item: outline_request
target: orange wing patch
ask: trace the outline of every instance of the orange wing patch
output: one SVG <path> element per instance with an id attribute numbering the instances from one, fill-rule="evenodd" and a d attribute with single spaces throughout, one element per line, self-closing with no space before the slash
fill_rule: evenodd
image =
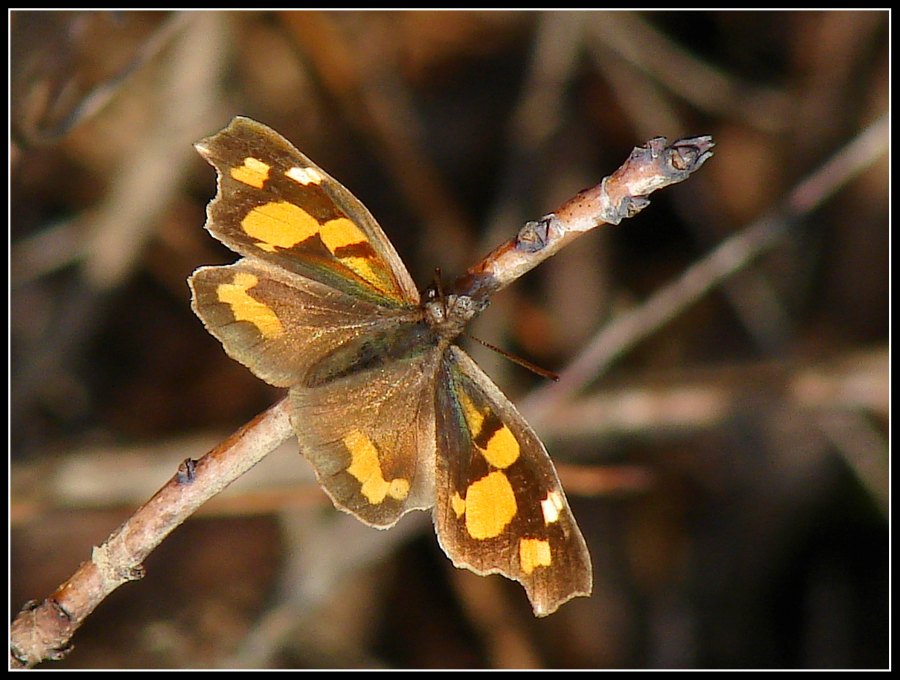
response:
<path id="1" fill-rule="evenodd" d="M 361 492 L 371 504 L 380 504 L 389 496 L 397 500 L 402 500 L 406 498 L 409 492 L 410 486 L 409 480 L 401 478 L 386 480 L 379 460 L 377 447 L 368 436 L 358 430 L 353 430 L 343 438 L 344 443 L 351 455 L 351 465 L 347 468 L 347 472 L 361 483 Z"/>
<path id="2" fill-rule="evenodd" d="M 258 284 L 258 278 L 251 273 L 241 272 L 235 275 L 232 283 L 219 284 L 216 290 L 219 301 L 229 306 L 236 321 L 245 321 L 253 324 L 264 338 L 273 339 L 283 334 L 284 328 L 276 314 L 270 307 L 251 296 L 248 291 Z"/>

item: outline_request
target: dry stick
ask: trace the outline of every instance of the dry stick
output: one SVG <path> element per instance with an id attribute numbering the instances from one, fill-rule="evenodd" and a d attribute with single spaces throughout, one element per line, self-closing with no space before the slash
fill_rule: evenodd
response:
<path id="1" fill-rule="evenodd" d="M 29 667 L 45 659 L 60 659 L 68 650 L 68 641 L 90 613 L 119 586 L 143 576 L 142 563 L 150 553 L 168 534 L 189 517 L 205 502 L 241 476 L 293 434 L 285 399 L 258 416 L 200 459 L 184 461 L 175 476 L 98 548 L 94 549 L 91 561 L 83 563 L 73 576 L 41 603 L 28 603 L 13 623 L 10 633 L 11 646 L 10 667 Z"/>
<path id="2" fill-rule="evenodd" d="M 775 245 L 786 231 L 791 221 L 811 210 L 858 173 L 870 165 L 887 150 L 887 118 L 880 118 L 788 194 L 781 205 L 720 245 L 706 257 L 685 271 L 676 281 L 662 289 L 635 310 L 620 317 L 603 328 L 579 355 L 559 374 L 560 380 L 534 391 L 518 405 L 534 427 L 543 418 L 549 418 L 554 409 L 599 376 L 616 358 L 695 302 L 716 285 L 748 264 L 751 260 Z"/>
<path id="3" fill-rule="evenodd" d="M 649 204 L 648 195 L 654 191 L 684 180 L 711 157 L 714 144 L 710 136 L 677 140 L 669 147 L 665 137 L 652 138 L 645 146 L 635 148 L 628 159 L 619 169 L 596 186 L 581 192 L 565 203 L 557 211 L 538 220 L 526 223 L 514 238 L 498 247 L 460 277 L 454 285 L 454 291 L 472 297 L 476 302 L 483 301 L 551 256 L 573 240 L 601 224 L 619 224 L 621 220 L 635 215 Z"/>
<path id="4" fill-rule="evenodd" d="M 161 541 L 203 503 L 241 476 L 292 434 L 286 399 L 267 410 L 198 461 L 186 460 L 173 478 L 95 551 L 90 562 L 83 563 L 76 573 L 44 601 L 28 603 L 13 622 L 10 633 L 10 666 L 15 668 L 30 667 L 45 659 L 60 659 L 68 650 L 71 636 L 103 599 L 122 584 L 143 577 L 142 562 Z M 497 248 L 459 279 L 455 289 L 482 301 L 554 253 L 576 237 L 603 223 L 616 224 L 647 206 L 649 193 L 687 178 L 711 156 L 712 140 L 706 136 L 676 141 L 669 147 L 664 137 L 653 138 L 643 147 L 635 148 L 627 161 L 611 176 L 565 203 L 557 212 L 525 225 L 513 239 Z"/>

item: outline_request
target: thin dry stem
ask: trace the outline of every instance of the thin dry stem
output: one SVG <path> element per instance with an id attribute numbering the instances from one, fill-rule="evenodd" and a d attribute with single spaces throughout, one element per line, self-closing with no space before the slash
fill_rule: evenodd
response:
<path id="1" fill-rule="evenodd" d="M 883 118 L 877 121 L 790 192 L 779 209 L 773 210 L 718 246 L 707 256 L 689 268 L 676 281 L 662 289 L 640 306 L 604 327 L 576 358 L 561 372 L 559 381 L 534 391 L 519 407 L 525 413 L 534 414 L 533 423 L 593 381 L 619 356 L 683 311 L 720 283 L 745 267 L 755 258 L 777 244 L 794 219 L 811 210 L 859 172 L 870 165 L 887 150 L 887 120 Z"/>
<path id="2" fill-rule="evenodd" d="M 199 460 L 186 459 L 172 479 L 102 544 L 93 550 L 91 560 L 82 564 L 74 575 L 43 601 L 26 604 L 10 628 L 10 668 L 30 667 L 46 659 L 57 659 L 64 655 L 72 635 L 98 605 L 119 586 L 143 576 L 142 562 L 163 539 L 190 516 L 206 501 L 217 494 L 251 468 L 292 434 L 285 399 L 255 418 Z"/>

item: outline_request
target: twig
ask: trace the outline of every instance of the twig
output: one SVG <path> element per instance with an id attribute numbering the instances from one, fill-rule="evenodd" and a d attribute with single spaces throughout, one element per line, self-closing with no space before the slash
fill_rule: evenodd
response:
<path id="1" fill-rule="evenodd" d="M 597 377 L 619 356 L 698 300 L 715 286 L 745 266 L 756 257 L 775 245 L 793 220 L 812 209 L 843 184 L 873 162 L 887 150 L 887 118 L 882 118 L 874 123 L 809 177 L 795 187 L 780 206 L 720 245 L 706 257 L 689 268 L 674 282 L 659 291 L 638 308 L 620 317 L 602 329 L 580 354 L 561 372 L 559 381 L 534 391 L 520 403 L 520 410 L 527 414 L 532 424 Z"/>
<path id="2" fill-rule="evenodd" d="M 595 186 L 579 193 L 554 212 L 536 221 L 526 223 L 514 238 L 495 249 L 457 280 L 454 290 L 482 301 L 532 269 L 576 238 L 603 224 L 618 224 L 624 219 L 634 216 L 649 204 L 648 195 L 654 191 L 684 180 L 711 157 L 714 144 L 710 136 L 677 140 L 669 146 L 665 137 L 658 137 L 633 150 L 629 159 L 614 173 Z"/>
<path id="3" fill-rule="evenodd" d="M 10 668 L 30 667 L 45 659 L 60 659 L 68 651 L 70 638 L 88 616 L 108 595 L 125 583 L 143 577 L 142 562 L 163 539 L 207 500 L 224 489 L 292 435 L 286 401 L 283 400 L 258 416 L 198 461 L 186 459 L 172 479 L 99 547 L 94 549 L 91 560 L 82 564 L 75 574 L 45 600 L 26 604 L 10 628 Z"/>
<path id="4" fill-rule="evenodd" d="M 879 347 L 864 351 L 855 351 L 813 362 L 761 362 L 663 375 L 618 389 L 605 389 L 565 401 L 564 407 L 545 414 L 546 422 L 541 428 L 542 438 L 553 440 L 587 438 L 594 440 L 626 436 L 632 439 L 645 437 L 657 440 L 666 433 L 697 434 L 724 426 L 740 414 L 748 398 L 777 404 L 777 408 L 786 412 L 808 411 L 821 412 L 867 412 L 879 418 L 887 418 L 889 411 L 889 365 L 887 348 Z M 571 484 L 565 479 L 565 489 L 571 492 Z"/>

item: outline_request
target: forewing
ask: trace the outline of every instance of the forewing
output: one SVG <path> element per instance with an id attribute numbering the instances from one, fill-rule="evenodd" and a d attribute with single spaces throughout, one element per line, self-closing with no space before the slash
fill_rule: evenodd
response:
<path id="1" fill-rule="evenodd" d="M 386 306 L 406 306 L 419 304 L 418 292 L 401 260 L 374 218 L 359 200 L 280 135 L 266 126 L 246 118 L 236 117 L 226 129 L 197 143 L 196 148 L 218 172 L 218 193 L 208 207 L 206 228 L 229 248 L 243 255 L 263 259 L 290 272 L 302 275 L 358 297 L 370 299 Z"/>

